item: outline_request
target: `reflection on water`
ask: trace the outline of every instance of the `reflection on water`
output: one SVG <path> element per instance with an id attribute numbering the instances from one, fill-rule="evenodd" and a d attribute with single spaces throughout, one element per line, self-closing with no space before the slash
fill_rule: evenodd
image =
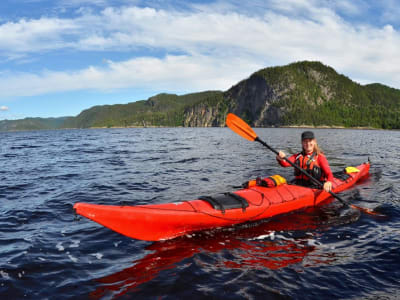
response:
<path id="1" fill-rule="evenodd" d="M 289 266 L 299 264 L 299 269 L 324 265 L 328 265 L 334 262 L 336 258 L 335 252 L 325 251 L 321 253 L 315 250 L 320 246 L 312 235 L 321 234 L 333 224 L 342 224 L 355 221 L 360 215 L 357 210 L 347 210 L 347 215 L 340 215 L 329 210 L 325 212 L 319 208 L 308 208 L 307 210 L 261 222 L 244 224 L 233 227 L 201 232 L 167 241 L 155 242 L 145 248 L 151 252 L 144 257 L 134 262 L 132 266 L 110 275 L 95 280 L 101 285 L 90 295 L 95 298 L 101 298 L 106 295 L 116 297 L 137 289 L 140 285 L 153 279 L 158 276 L 161 271 L 175 269 L 184 259 L 191 258 L 191 263 L 196 263 L 214 269 L 261 269 L 266 268 L 275 270 Z M 212 260 L 193 257 L 200 253 L 207 254 L 213 253 L 216 258 Z M 314 233 L 317 228 L 320 233 Z"/>

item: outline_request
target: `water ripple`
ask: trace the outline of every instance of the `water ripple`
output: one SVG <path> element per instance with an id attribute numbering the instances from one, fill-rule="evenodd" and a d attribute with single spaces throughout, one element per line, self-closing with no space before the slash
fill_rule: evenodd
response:
<path id="1" fill-rule="evenodd" d="M 399 293 L 400 195 L 400 161 L 397 156 L 400 132 L 388 131 L 314 129 L 333 168 L 338 170 L 347 165 L 354 165 L 372 159 L 371 177 L 341 195 L 346 201 L 383 212 L 385 218 L 371 217 L 332 201 L 322 206 L 265 221 L 196 233 L 172 240 L 153 243 L 129 239 L 84 218 L 75 217 L 72 207 L 76 202 L 122 205 L 154 204 L 184 200 L 231 190 L 251 178 L 275 174 L 290 178 L 294 170 L 279 168 L 272 153 L 254 143 L 249 143 L 225 128 L 134 128 L 130 129 L 74 130 L 6 133 L 1 135 L 0 206 L 0 295 L 12 299 L 67 299 L 132 299 L 181 299 L 185 298 L 202 299 L 351 299 L 390 299 Z M 257 129 L 256 133 L 276 148 L 294 154 L 298 149 L 298 138 L 302 129 Z"/>

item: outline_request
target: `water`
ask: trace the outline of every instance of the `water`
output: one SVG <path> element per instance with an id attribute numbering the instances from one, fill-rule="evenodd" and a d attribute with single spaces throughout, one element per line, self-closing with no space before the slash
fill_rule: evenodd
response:
<path id="1" fill-rule="evenodd" d="M 323 129 L 314 131 L 334 170 L 372 160 L 371 176 L 355 187 L 343 193 L 342 198 L 357 205 L 374 209 L 387 216 L 383 218 L 370 217 L 355 210 L 343 208 L 338 201 L 260 223 L 199 233 L 169 241 L 153 243 L 126 238 L 84 218 L 76 218 L 72 208 L 75 202 L 121 205 L 151 204 L 193 199 L 199 196 L 234 190 L 235 186 L 257 176 L 281 174 L 289 179 L 293 170 L 278 167 L 273 153 L 260 145 L 244 140 L 226 128 L 146 128 L 136 129 L 73 130 L 0 133 L 0 297 L 10 299 L 180 299 L 188 297 L 195 299 L 329 299 L 395 299 L 399 297 L 400 263 L 400 158 L 400 131 L 341 130 Z M 301 129 L 256 129 L 259 136 L 273 147 L 293 154 L 298 149 Z"/>

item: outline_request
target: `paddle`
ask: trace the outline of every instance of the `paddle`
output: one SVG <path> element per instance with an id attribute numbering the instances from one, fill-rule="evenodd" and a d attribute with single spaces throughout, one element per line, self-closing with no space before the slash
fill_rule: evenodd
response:
<path id="1" fill-rule="evenodd" d="M 251 127 L 247 123 L 237 116 L 231 113 L 228 113 L 226 121 L 226 125 L 237 134 L 250 141 L 256 141 L 260 143 L 266 147 L 277 155 L 279 152 L 260 139 Z M 329 193 L 347 207 L 351 207 L 372 215 L 381 215 L 370 209 L 364 208 L 351 204 L 349 204 L 345 201 L 339 196 L 331 191 Z M 293 163 L 285 157 L 284 160 L 303 174 L 307 176 L 311 181 L 321 187 L 323 187 L 323 183 L 295 164 Z"/>

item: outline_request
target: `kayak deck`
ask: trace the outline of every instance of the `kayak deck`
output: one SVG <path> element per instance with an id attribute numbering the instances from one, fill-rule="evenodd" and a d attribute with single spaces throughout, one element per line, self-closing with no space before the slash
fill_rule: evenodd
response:
<path id="1" fill-rule="evenodd" d="M 331 195 L 321 190 L 288 184 L 284 184 L 276 187 L 268 187 L 256 186 L 241 189 L 232 193 L 240 198 L 245 199 L 247 205 L 240 205 L 236 208 L 217 209 L 210 202 L 200 199 L 161 204 L 130 206 L 101 205 L 84 203 L 75 203 L 74 208 L 77 213 L 123 235 L 136 239 L 154 241 L 169 239 L 192 232 L 208 229 L 227 226 L 264 219 L 317 205 L 331 197 Z M 359 172 L 350 173 L 346 180 L 335 178 L 333 182 L 333 192 L 338 193 L 354 185 L 358 180 L 367 175 L 370 167 L 370 163 L 365 163 L 357 167 Z"/>

